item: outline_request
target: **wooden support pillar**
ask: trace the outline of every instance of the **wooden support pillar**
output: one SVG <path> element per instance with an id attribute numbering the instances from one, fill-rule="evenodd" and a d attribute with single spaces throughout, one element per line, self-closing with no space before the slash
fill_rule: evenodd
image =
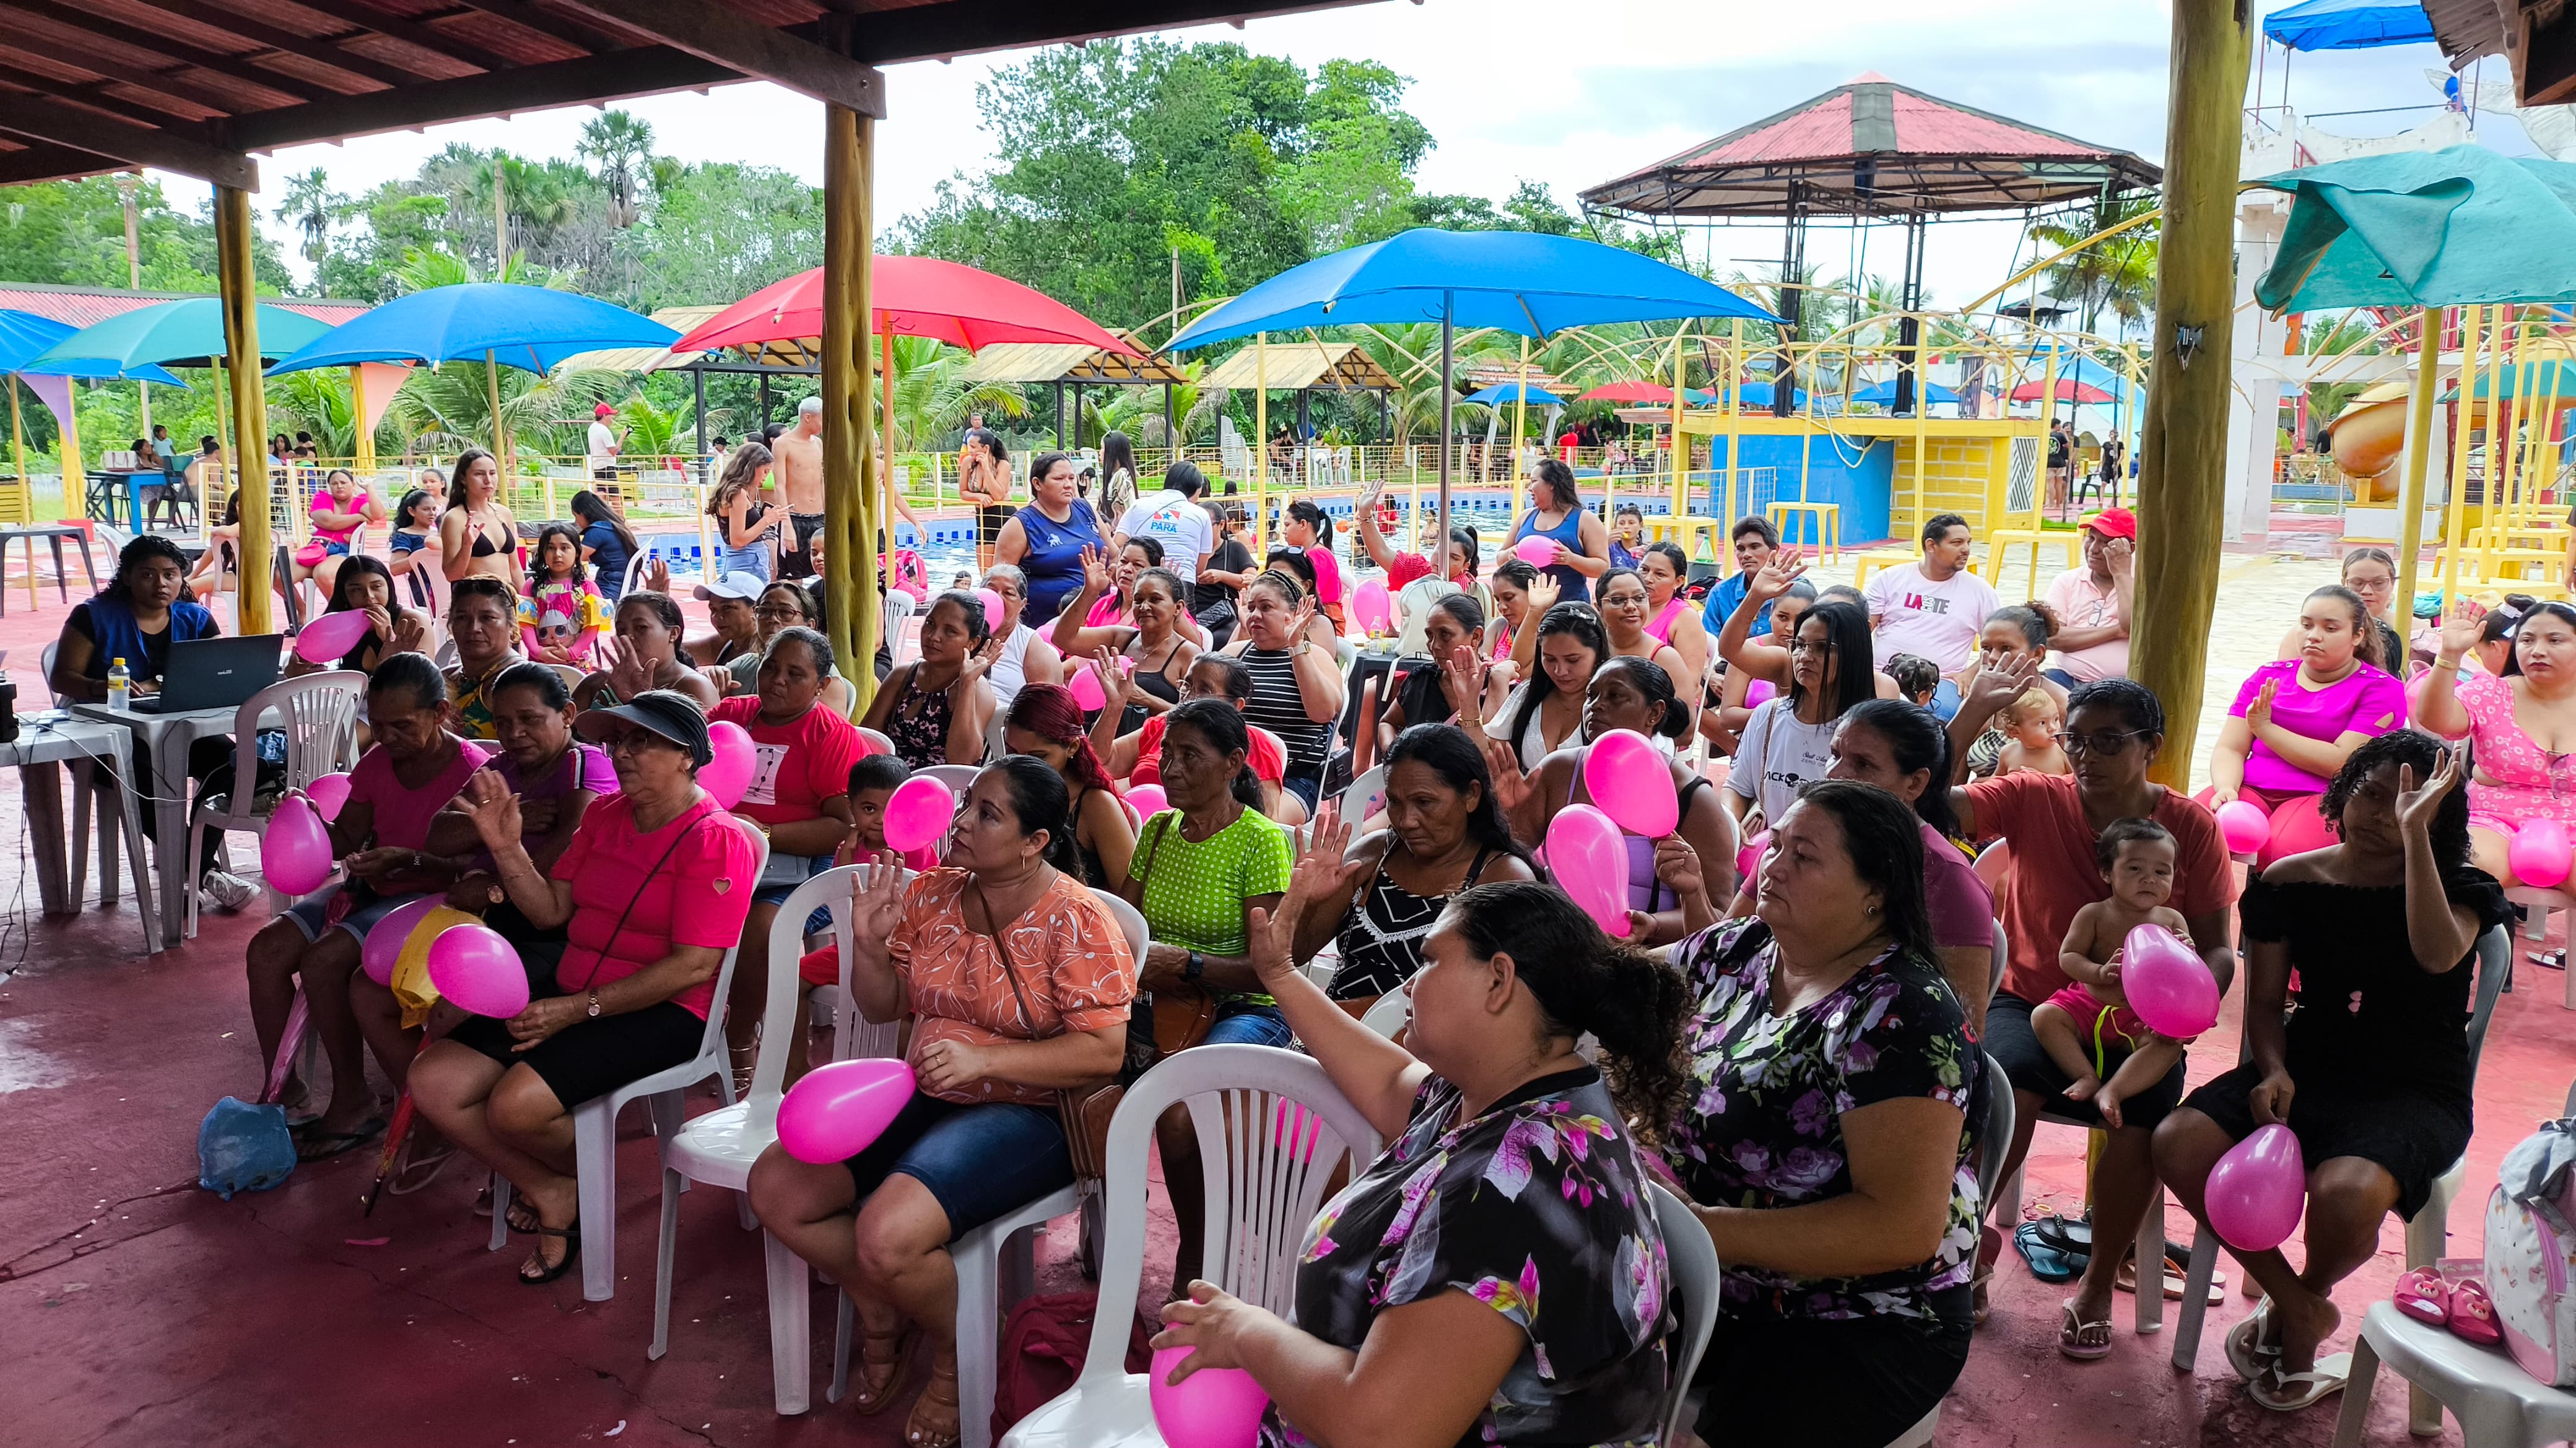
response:
<path id="1" fill-rule="evenodd" d="M 270 480 L 265 451 L 268 430 L 257 328 L 253 242 L 255 233 L 250 194 L 236 187 L 217 187 L 215 213 L 217 268 L 224 325 L 234 444 L 231 460 L 237 470 L 240 500 L 238 632 L 246 636 L 271 632 L 272 562 Z M 213 506 L 212 491 L 205 493 L 205 506 Z"/>
<path id="2" fill-rule="evenodd" d="M 2251 51 L 2250 13 L 2236 0 L 2176 0 L 2153 366 L 2142 443 L 2133 674 L 2162 700 L 2167 733 L 2151 776 L 2169 787 L 2183 787 L 2191 774 L 2225 522 L 2225 451 L 2230 400 L 2234 215 L 2239 172 L 2243 102 Z"/>
<path id="3" fill-rule="evenodd" d="M 353 365 L 348 370 L 352 396 L 352 407 L 354 468 L 359 475 L 362 486 L 366 485 L 378 465 L 368 413 L 366 387 L 363 366 Z"/>
<path id="4" fill-rule="evenodd" d="M 824 409 L 823 446 L 826 506 L 824 579 L 829 636 L 864 710 L 877 687 L 872 663 L 880 626 L 871 499 L 877 447 L 870 391 L 873 120 L 849 108 L 827 105 L 825 149 L 825 295 L 821 366 Z"/>

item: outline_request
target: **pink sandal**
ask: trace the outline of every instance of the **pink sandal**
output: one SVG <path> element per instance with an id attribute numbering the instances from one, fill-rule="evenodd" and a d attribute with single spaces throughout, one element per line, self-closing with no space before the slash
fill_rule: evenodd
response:
<path id="1" fill-rule="evenodd" d="M 2472 1278 L 2459 1283 L 2450 1293 L 2447 1324 L 2452 1333 L 2474 1344 L 2492 1346 L 2501 1342 L 2501 1332 L 2495 1321 L 2494 1307 L 2488 1294 L 2479 1280 Z"/>
<path id="2" fill-rule="evenodd" d="M 2411 1318 L 2437 1327 L 2449 1325 L 2451 1319 L 2450 1292 L 2437 1268 L 2423 1267 L 2410 1270 L 2398 1280 L 2391 1299 L 2398 1310 Z"/>

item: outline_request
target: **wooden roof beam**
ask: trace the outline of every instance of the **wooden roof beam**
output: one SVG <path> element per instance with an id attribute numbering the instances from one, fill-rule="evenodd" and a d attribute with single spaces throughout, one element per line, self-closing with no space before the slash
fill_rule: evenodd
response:
<path id="1" fill-rule="evenodd" d="M 650 46 L 339 98 L 330 102 L 242 115 L 229 124 L 226 138 L 246 152 L 261 152 L 286 146 L 578 104 L 588 104 L 736 82 L 745 78 L 734 71 L 676 51 Z"/>
<path id="2" fill-rule="evenodd" d="M 764 25 L 710 0 L 556 0 L 557 7 L 648 35 L 680 51 L 747 76 L 768 80 L 814 98 L 879 119 L 886 115 L 883 77 L 873 66 L 855 61 L 798 35 Z"/>
<path id="3" fill-rule="evenodd" d="M 0 130 L 111 158 L 128 165 L 153 167 L 248 191 L 258 190 L 258 168 L 247 156 L 217 148 L 179 128 L 152 129 L 117 121 L 96 113 L 76 112 L 34 96 L 0 92 Z"/>
<path id="4" fill-rule="evenodd" d="M 619 47 L 626 42 L 624 36 L 600 27 L 565 20 L 524 0 L 460 0 L 468 7 L 591 53 Z"/>
<path id="5" fill-rule="evenodd" d="M 119 80 L 69 81 L 0 63 L 0 80 L 20 88 L 60 98 L 76 105 L 102 111 L 141 125 L 164 125 L 173 122 L 196 123 L 199 118 L 186 109 L 166 109 L 173 107 L 189 107 L 200 110 L 212 108 L 154 93 L 153 88 Z M 112 84 L 122 85 L 151 99 L 139 101 L 110 93 L 107 88 Z"/>
<path id="6" fill-rule="evenodd" d="M 110 65 L 95 52 L 24 33 L 11 37 L 11 44 L 21 51 L 106 79 L 123 79 L 122 75 L 110 77 L 104 67 Z M 229 115 L 239 103 L 239 96 L 227 96 L 185 76 L 153 72 L 151 76 L 151 85 L 209 110 Z"/>
<path id="7" fill-rule="evenodd" d="M 47 0 L 6 0 L 5 8 L 37 17 L 64 29 L 145 54 L 190 65 L 285 97 L 315 100 L 328 98 L 338 93 L 304 79 L 259 66 L 257 54 L 229 55 L 209 51 L 160 35 L 118 24 Z M 227 103 L 227 110 L 238 107 L 238 100 Z M 96 58 L 84 67 L 96 67 Z"/>
<path id="8" fill-rule="evenodd" d="M 1218 21 L 1228 22 L 1337 8 L 1350 0 L 1292 0 L 1288 3 L 1260 3 L 1248 11 L 1245 0 L 989 0 L 973 5 L 947 4 L 873 12 L 857 17 L 852 27 L 852 57 L 876 65 L 1057 43 L 1070 43 Z"/>
<path id="9" fill-rule="evenodd" d="M 113 158 L 73 148 L 38 142 L 12 150 L 0 150 L 0 185 L 86 176 L 131 170 L 131 165 Z"/>
<path id="10" fill-rule="evenodd" d="M 459 36 L 454 36 L 426 24 L 393 15 L 358 0 L 294 0 L 299 6 L 368 30 L 430 54 L 441 55 L 487 72 L 510 70 L 515 62 Z"/>
<path id="11" fill-rule="evenodd" d="M 267 25 L 240 12 L 240 0 L 133 0 L 138 3 L 220 28 L 243 37 L 359 77 L 389 85 L 409 84 L 429 77 L 420 72 L 356 54 L 329 40 L 317 39 Z M 221 12 L 210 17 L 208 10 Z"/>

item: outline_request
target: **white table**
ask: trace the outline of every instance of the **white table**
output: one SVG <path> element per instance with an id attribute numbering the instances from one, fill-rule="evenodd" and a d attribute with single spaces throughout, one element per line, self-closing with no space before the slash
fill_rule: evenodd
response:
<path id="1" fill-rule="evenodd" d="M 103 760 L 121 779 L 131 771 L 127 730 L 108 723 L 47 713 L 20 716 L 19 739 L 0 745 L 0 767 L 16 766 L 20 771 L 28 836 L 34 853 L 42 911 L 49 916 L 77 914 L 82 904 L 68 888 L 61 789 L 61 762 Z M 127 859 L 143 921 L 147 953 L 161 948 L 160 921 L 172 918 L 165 908 L 157 912 L 150 884 L 135 791 L 110 785 L 120 804 Z M 100 863 L 102 903 L 115 904 L 118 892 L 111 856 Z M 90 847 L 86 837 L 69 842 L 76 859 Z"/>
<path id="2" fill-rule="evenodd" d="M 193 743 L 202 736 L 230 734 L 238 710 L 230 707 L 174 713 L 141 713 L 111 710 L 106 704 L 80 703 L 69 707 L 74 717 L 128 730 L 144 747 L 152 776 L 148 784 L 154 807 L 156 851 L 160 869 L 158 892 L 163 949 L 179 946 L 186 917 L 186 891 L 197 887 L 195 861 L 187 856 L 190 812 L 188 761 Z M 132 791 L 127 791 L 127 807 L 133 808 Z"/>

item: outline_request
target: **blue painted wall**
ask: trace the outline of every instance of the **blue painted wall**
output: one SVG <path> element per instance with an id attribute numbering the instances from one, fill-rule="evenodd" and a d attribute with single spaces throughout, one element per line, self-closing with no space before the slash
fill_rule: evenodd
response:
<path id="1" fill-rule="evenodd" d="M 1738 494 L 1739 511 L 1757 512 L 1772 499 L 1837 504 L 1841 539 L 1845 546 L 1888 538 L 1897 446 L 1889 439 L 1863 441 L 1822 436 L 1801 437 L 1746 435 L 1735 439 L 1742 449 L 1742 467 L 1775 469 L 1774 489 L 1758 489 L 1749 507 Z M 1713 466 L 1726 466 L 1729 439 L 1722 434 L 1711 438 Z M 1814 541 L 1793 531 L 1813 525 L 1792 518 L 1792 541 Z"/>

